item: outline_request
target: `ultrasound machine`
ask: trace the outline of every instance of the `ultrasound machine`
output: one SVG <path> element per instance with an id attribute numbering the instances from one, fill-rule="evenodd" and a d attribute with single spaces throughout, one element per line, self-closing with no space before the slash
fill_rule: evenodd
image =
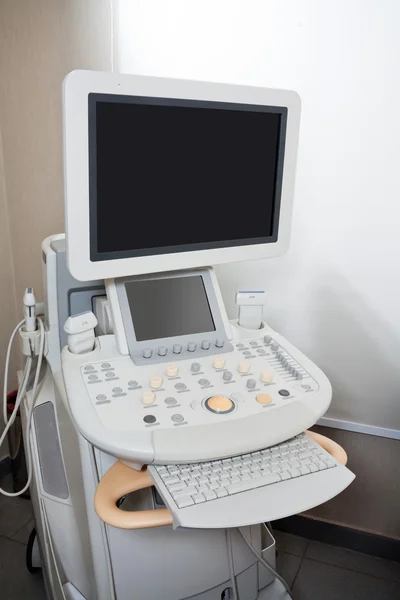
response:
<path id="1" fill-rule="evenodd" d="M 237 290 L 238 317 L 229 320 L 213 265 L 277 257 L 287 251 L 290 235 L 300 117 L 300 99 L 295 92 L 257 87 L 83 71 L 74 71 L 64 81 L 64 162 L 66 234 L 53 235 L 42 242 L 44 309 L 25 298 L 26 319 L 18 325 L 27 366 L 20 376 L 20 396 L 37 537 L 49 600 L 277 600 L 291 597 L 289 588 L 275 571 L 274 539 L 269 522 L 313 508 L 339 494 L 355 477 L 345 466 L 346 452 L 328 439 L 306 431 L 328 410 L 332 392 L 328 379 L 316 365 L 262 319 L 267 294 L 258 288 Z"/>

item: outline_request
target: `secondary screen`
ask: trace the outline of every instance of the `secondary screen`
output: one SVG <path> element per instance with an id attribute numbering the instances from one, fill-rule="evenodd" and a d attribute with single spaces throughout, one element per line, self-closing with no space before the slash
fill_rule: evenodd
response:
<path id="1" fill-rule="evenodd" d="M 286 118 L 286 109 L 244 106 L 188 101 L 182 106 L 172 105 L 178 101 L 112 96 L 119 101 L 109 101 L 109 96 L 90 94 L 89 99 L 90 210 L 91 260 L 97 260 L 257 243 L 276 240 L 277 229 L 276 207 L 283 161 L 282 127 Z"/>
<path id="2" fill-rule="evenodd" d="M 208 301 L 202 277 L 197 275 L 190 277 L 159 279 L 129 282 L 125 284 L 128 302 L 137 341 L 151 340 L 205 332 L 216 331 Z"/>

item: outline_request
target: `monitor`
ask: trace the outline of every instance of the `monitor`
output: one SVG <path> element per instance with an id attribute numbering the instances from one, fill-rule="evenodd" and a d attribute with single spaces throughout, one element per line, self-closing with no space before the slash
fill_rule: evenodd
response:
<path id="1" fill-rule="evenodd" d="M 251 87 L 125 75 L 77 71 L 67 76 L 64 87 L 64 129 L 67 260 L 72 275 L 79 280 L 98 279 L 181 269 L 279 255 L 285 251 L 289 240 L 300 109 L 300 100 L 295 92 Z"/>

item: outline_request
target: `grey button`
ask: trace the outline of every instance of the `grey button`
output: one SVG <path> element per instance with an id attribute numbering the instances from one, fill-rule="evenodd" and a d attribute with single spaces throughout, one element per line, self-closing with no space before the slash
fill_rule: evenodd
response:
<path id="1" fill-rule="evenodd" d="M 256 341 L 251 341 L 250 344 L 250 346 L 258 346 L 258 342 Z"/>
<path id="2" fill-rule="evenodd" d="M 182 422 L 184 419 L 184 417 L 180 414 L 173 414 L 171 418 L 173 422 L 178 423 L 178 422 Z"/>
<path id="3" fill-rule="evenodd" d="M 148 424 L 155 423 L 156 421 L 156 417 L 154 415 L 148 414 L 143 418 L 143 421 Z"/>
<path id="4" fill-rule="evenodd" d="M 128 382 L 128 386 L 135 387 L 139 386 L 138 385 L 138 382 L 133 380 L 132 380 Z"/>
<path id="5" fill-rule="evenodd" d="M 118 387 L 116 387 L 112 389 L 113 393 L 116 393 L 117 394 L 122 392 L 122 388 Z"/>
<path id="6" fill-rule="evenodd" d="M 221 339 L 217 339 L 215 343 L 216 347 L 221 348 L 224 346 L 225 341 Z"/>
<path id="7" fill-rule="evenodd" d="M 187 386 L 183 383 L 178 383 L 174 385 L 177 390 L 181 390 L 186 389 Z"/>
<path id="8" fill-rule="evenodd" d="M 191 364 L 191 371 L 195 373 L 200 371 L 201 366 L 200 363 L 196 362 L 195 362 Z"/>
<path id="9" fill-rule="evenodd" d="M 196 350 L 197 346 L 197 344 L 193 342 L 189 342 L 187 346 L 187 350 L 190 352 L 194 352 Z"/>
<path id="10" fill-rule="evenodd" d="M 143 351 L 142 356 L 145 358 L 151 358 L 152 354 L 152 349 L 148 348 L 145 348 Z"/>
<path id="11" fill-rule="evenodd" d="M 166 355 L 168 350 L 167 347 L 163 346 L 160 346 L 158 349 L 158 355 L 160 356 L 164 356 Z"/>
<path id="12" fill-rule="evenodd" d="M 250 389 L 254 389 L 256 386 L 257 381 L 253 379 L 249 379 L 248 381 L 247 379 L 247 388 Z"/>
<path id="13" fill-rule="evenodd" d="M 303 384 L 301 387 L 304 389 L 308 390 L 312 389 L 312 386 L 311 386 L 307 384 Z"/>
<path id="14" fill-rule="evenodd" d="M 242 353 L 246 356 L 250 356 L 252 354 L 251 351 L 249 351 L 247 350 Z"/>
<path id="15" fill-rule="evenodd" d="M 202 349 L 207 350 L 210 348 L 210 341 L 206 340 L 203 340 L 201 345 Z"/>
<path id="16" fill-rule="evenodd" d="M 102 365 L 101 363 L 101 368 L 105 368 L 104 369 L 112 367 L 111 366 L 111 364 L 109 363 L 103 363 Z"/>
<path id="17" fill-rule="evenodd" d="M 259 349 L 261 348 L 257 349 L 257 352 L 260 354 L 265 354 L 266 351 L 263 349 Z"/>
<path id="18" fill-rule="evenodd" d="M 180 354 L 182 351 L 182 345 L 178 344 L 174 344 L 173 347 L 173 353 L 178 354 Z"/>
<path id="19" fill-rule="evenodd" d="M 84 370 L 87 371 L 92 371 L 94 370 L 94 366 L 90 365 L 88 365 L 84 367 Z"/>
<path id="20" fill-rule="evenodd" d="M 164 402 L 169 406 L 175 405 L 177 402 L 177 400 L 176 399 L 172 397 L 167 397 Z"/>
<path id="21" fill-rule="evenodd" d="M 100 394 L 96 396 L 96 400 L 97 400 L 101 401 L 106 399 L 106 395 L 102 394 Z"/>
<path id="22" fill-rule="evenodd" d="M 115 373 L 113 372 L 108 372 L 105 374 L 106 378 L 110 378 L 115 377 Z"/>
<path id="23" fill-rule="evenodd" d="M 279 344 L 276 342 L 272 342 L 271 344 L 271 348 L 273 351 L 277 351 L 279 348 Z"/>
<path id="24" fill-rule="evenodd" d="M 200 379 L 198 383 L 202 386 L 206 386 L 210 385 L 210 381 L 206 379 Z"/>
<path id="25" fill-rule="evenodd" d="M 245 344 L 240 343 L 236 344 L 236 346 L 238 349 L 242 349 L 246 346 L 243 345 Z"/>
<path id="26" fill-rule="evenodd" d="M 264 338 L 264 343 L 266 344 L 270 344 L 270 343 L 272 339 L 271 335 L 265 335 Z"/>
<path id="27" fill-rule="evenodd" d="M 278 393 L 283 397 L 287 397 L 290 396 L 290 392 L 289 391 L 285 389 L 280 389 Z"/>
<path id="28" fill-rule="evenodd" d="M 230 381 L 231 380 L 233 376 L 232 372 L 228 371 L 224 371 L 223 376 L 223 380 L 228 381 Z"/>
<path id="29" fill-rule="evenodd" d="M 98 379 L 98 376 L 93 374 L 91 375 L 89 375 L 88 379 L 93 381 Z"/>

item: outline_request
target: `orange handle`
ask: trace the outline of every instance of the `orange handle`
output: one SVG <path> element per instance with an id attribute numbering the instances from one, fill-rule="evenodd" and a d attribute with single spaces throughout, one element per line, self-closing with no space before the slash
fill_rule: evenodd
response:
<path id="1" fill-rule="evenodd" d="M 320 434 L 307 430 L 305 433 L 315 441 L 332 456 L 336 460 L 343 465 L 347 465 L 347 454 L 343 448 L 338 444 L 329 438 Z"/>
<path id="2" fill-rule="evenodd" d="M 163 509 L 155 509 L 139 511 L 124 511 L 118 508 L 116 504 L 119 499 L 125 495 L 154 485 L 145 467 L 142 471 L 137 471 L 118 461 L 106 472 L 106 473 L 98 484 L 95 495 L 94 502 L 96 512 L 101 519 L 109 525 L 124 529 L 138 529 L 170 525 L 172 524 L 172 517 L 167 508 Z"/>
<path id="3" fill-rule="evenodd" d="M 98 484 L 94 500 L 95 509 L 98 516 L 107 524 L 122 529 L 138 529 L 172 525 L 172 516 L 167 508 L 138 511 L 123 511 L 117 507 L 117 501 L 125 495 L 154 485 L 145 466 L 141 471 L 137 471 L 118 461 L 106 472 L 106 473 Z M 319 444 L 339 462 L 344 465 L 347 463 L 347 454 L 341 446 L 329 438 L 310 431 L 304 432 Z"/>

